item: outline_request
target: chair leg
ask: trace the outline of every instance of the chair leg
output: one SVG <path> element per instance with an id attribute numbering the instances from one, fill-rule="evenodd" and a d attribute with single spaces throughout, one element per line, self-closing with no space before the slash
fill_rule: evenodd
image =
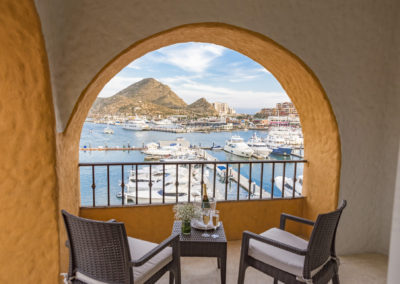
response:
<path id="1" fill-rule="evenodd" d="M 338 272 L 337 274 L 336 272 L 332 279 L 332 283 L 335 284 L 340 284 Z"/>
<path id="2" fill-rule="evenodd" d="M 278 279 L 274 278 L 274 284 L 278 284 Z"/>
<path id="3" fill-rule="evenodd" d="M 169 284 L 173 284 L 174 282 L 174 274 L 172 270 L 170 270 L 169 273 Z"/>

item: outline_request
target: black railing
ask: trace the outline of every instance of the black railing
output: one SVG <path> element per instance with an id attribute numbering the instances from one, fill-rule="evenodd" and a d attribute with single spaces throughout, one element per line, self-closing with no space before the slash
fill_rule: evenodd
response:
<path id="1" fill-rule="evenodd" d="M 301 197 L 302 189 L 302 176 L 297 176 L 298 172 L 302 174 L 303 166 L 306 160 L 255 160 L 253 161 L 183 161 L 175 162 L 99 163 L 80 163 L 81 179 L 81 192 L 82 206 L 86 207 L 107 206 L 118 206 L 142 204 L 159 204 L 185 202 L 190 202 L 203 195 L 203 184 L 207 183 L 208 193 L 218 200 L 250 200 L 283 198 L 288 199 Z"/>

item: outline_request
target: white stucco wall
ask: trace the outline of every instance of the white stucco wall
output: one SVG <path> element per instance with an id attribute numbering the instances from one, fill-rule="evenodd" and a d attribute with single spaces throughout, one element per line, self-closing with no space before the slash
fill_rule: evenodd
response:
<path id="1" fill-rule="evenodd" d="M 390 103 L 396 96 L 394 85 L 396 64 L 392 59 L 398 50 L 394 42 L 396 12 L 400 7 L 400 2 L 393 0 L 376 1 L 372 0 L 285 1 L 263 0 L 254 1 L 206 0 L 165 1 L 161 0 L 133 1 L 47 0 L 36 0 L 48 52 L 58 131 L 62 131 L 80 94 L 94 76 L 114 57 L 134 42 L 164 30 L 184 24 L 203 22 L 220 22 L 234 25 L 264 34 L 296 54 L 313 70 L 325 89 L 337 118 L 342 144 L 341 198 L 347 198 L 349 205 L 343 217 L 338 237 L 338 250 L 343 253 L 372 251 L 387 252 L 390 232 L 393 193 L 397 160 L 396 152 L 399 134 L 390 130 L 396 125 L 391 115 L 396 115 L 396 106 Z"/>

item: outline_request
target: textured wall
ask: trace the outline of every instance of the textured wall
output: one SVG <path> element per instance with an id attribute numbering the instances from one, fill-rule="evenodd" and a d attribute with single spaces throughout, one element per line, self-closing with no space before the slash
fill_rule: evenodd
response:
<path id="1" fill-rule="evenodd" d="M 391 131 L 395 123 L 386 112 L 395 113 L 395 107 L 390 103 L 396 96 L 391 87 L 396 80 L 394 72 L 395 61 L 391 59 L 398 50 L 392 42 L 400 34 L 395 28 L 396 12 L 399 8 L 400 2 L 393 0 L 376 1 L 372 0 L 284 1 L 213 1 L 209 0 L 165 1 L 158 0 L 142 1 L 116 1 L 108 2 L 35 0 L 41 18 L 49 57 L 58 130 L 62 131 L 67 123 L 79 97 L 100 70 L 122 51 L 133 43 L 159 32 L 179 25 L 197 22 L 222 22 L 242 27 L 265 35 L 278 42 L 298 56 L 313 70 L 327 93 L 338 122 L 342 145 L 341 197 L 349 200 L 349 206 L 344 215 L 338 238 L 339 248 L 342 252 L 353 252 L 374 251 L 387 252 L 390 229 L 391 211 L 394 184 L 398 133 Z M 389 143 L 381 145 L 384 138 Z M 325 143 L 324 138 L 318 143 Z M 321 188 L 321 195 L 326 190 Z"/>
<path id="2" fill-rule="evenodd" d="M 76 165 L 77 161 L 77 146 L 82 125 L 91 105 L 97 96 L 102 86 L 121 68 L 142 55 L 157 48 L 186 40 L 216 43 L 236 50 L 252 58 L 268 68 L 277 78 L 290 96 L 300 114 L 300 118 L 305 136 L 306 158 L 308 162 L 304 172 L 304 192 L 307 196 L 302 213 L 304 217 L 315 219 L 318 213 L 329 211 L 336 207 L 338 194 L 340 162 L 340 146 L 336 121 L 325 95 L 319 83 L 307 67 L 297 58 L 283 48 L 262 35 L 228 25 L 211 23 L 213 24 L 205 24 L 187 25 L 164 32 L 137 43 L 122 53 L 106 66 L 98 76 L 90 83 L 74 109 L 74 113 L 66 130 L 57 136 L 64 138 L 58 141 L 58 152 L 64 154 L 58 156 L 59 180 L 59 194 L 60 208 L 77 211 L 78 203 L 71 203 L 73 193 L 77 196 L 78 184 L 73 184 L 78 174 Z M 241 229 L 243 225 L 238 221 L 234 230 Z M 62 231 L 60 239 L 62 243 L 65 236 Z M 64 256 L 66 249 L 61 247 Z M 324 187 L 324 191 L 319 190 Z"/>
<path id="3" fill-rule="evenodd" d="M 218 202 L 217 207 L 220 212 L 220 218 L 223 222 L 226 235 L 229 240 L 236 240 L 241 239 L 244 230 L 249 230 L 253 232 L 259 233 L 263 232 L 272 227 L 279 227 L 280 219 L 280 214 L 283 212 L 298 216 L 302 213 L 304 199 L 300 199 L 290 200 L 255 201 L 247 202 Z M 134 237 L 155 242 L 160 242 L 171 234 L 172 225 L 174 220 L 172 205 L 156 205 L 151 207 L 145 206 L 114 208 L 110 208 L 105 210 L 100 208 L 80 208 L 80 215 L 86 218 L 105 221 L 110 219 L 114 219 L 124 222 L 127 230 L 127 234 Z M 301 227 L 295 223 L 287 221 L 288 230 L 301 235 Z"/>
<path id="4" fill-rule="evenodd" d="M 0 283 L 58 283 L 58 240 L 55 163 L 55 122 L 51 96 L 47 60 L 39 20 L 32 1 L 6 1 L 0 1 L 0 164 Z"/>

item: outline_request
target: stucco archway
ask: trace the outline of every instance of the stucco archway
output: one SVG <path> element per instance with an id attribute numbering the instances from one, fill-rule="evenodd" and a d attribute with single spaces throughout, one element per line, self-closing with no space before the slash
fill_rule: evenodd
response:
<path id="1" fill-rule="evenodd" d="M 327 97 L 319 81 L 310 69 L 297 57 L 286 49 L 265 36 L 251 31 L 229 25 L 217 23 L 200 23 L 181 26 L 159 33 L 135 43 L 117 56 L 100 70 L 83 92 L 75 106 L 65 131 L 58 135 L 57 143 L 59 192 L 60 208 L 66 208 L 73 212 L 77 213 L 79 207 L 78 147 L 81 129 L 88 112 L 99 92 L 108 81 L 123 68 L 131 62 L 147 53 L 168 45 L 185 42 L 206 42 L 221 45 L 239 52 L 247 56 L 267 68 L 281 84 L 295 105 L 299 113 L 304 135 L 305 157 L 308 161 L 308 165 L 304 168 L 304 192 L 306 196 L 303 212 L 304 217 L 313 218 L 319 213 L 330 210 L 336 207 L 338 199 L 341 153 L 339 133 L 335 117 Z M 67 258 L 61 257 L 62 261 Z"/>

